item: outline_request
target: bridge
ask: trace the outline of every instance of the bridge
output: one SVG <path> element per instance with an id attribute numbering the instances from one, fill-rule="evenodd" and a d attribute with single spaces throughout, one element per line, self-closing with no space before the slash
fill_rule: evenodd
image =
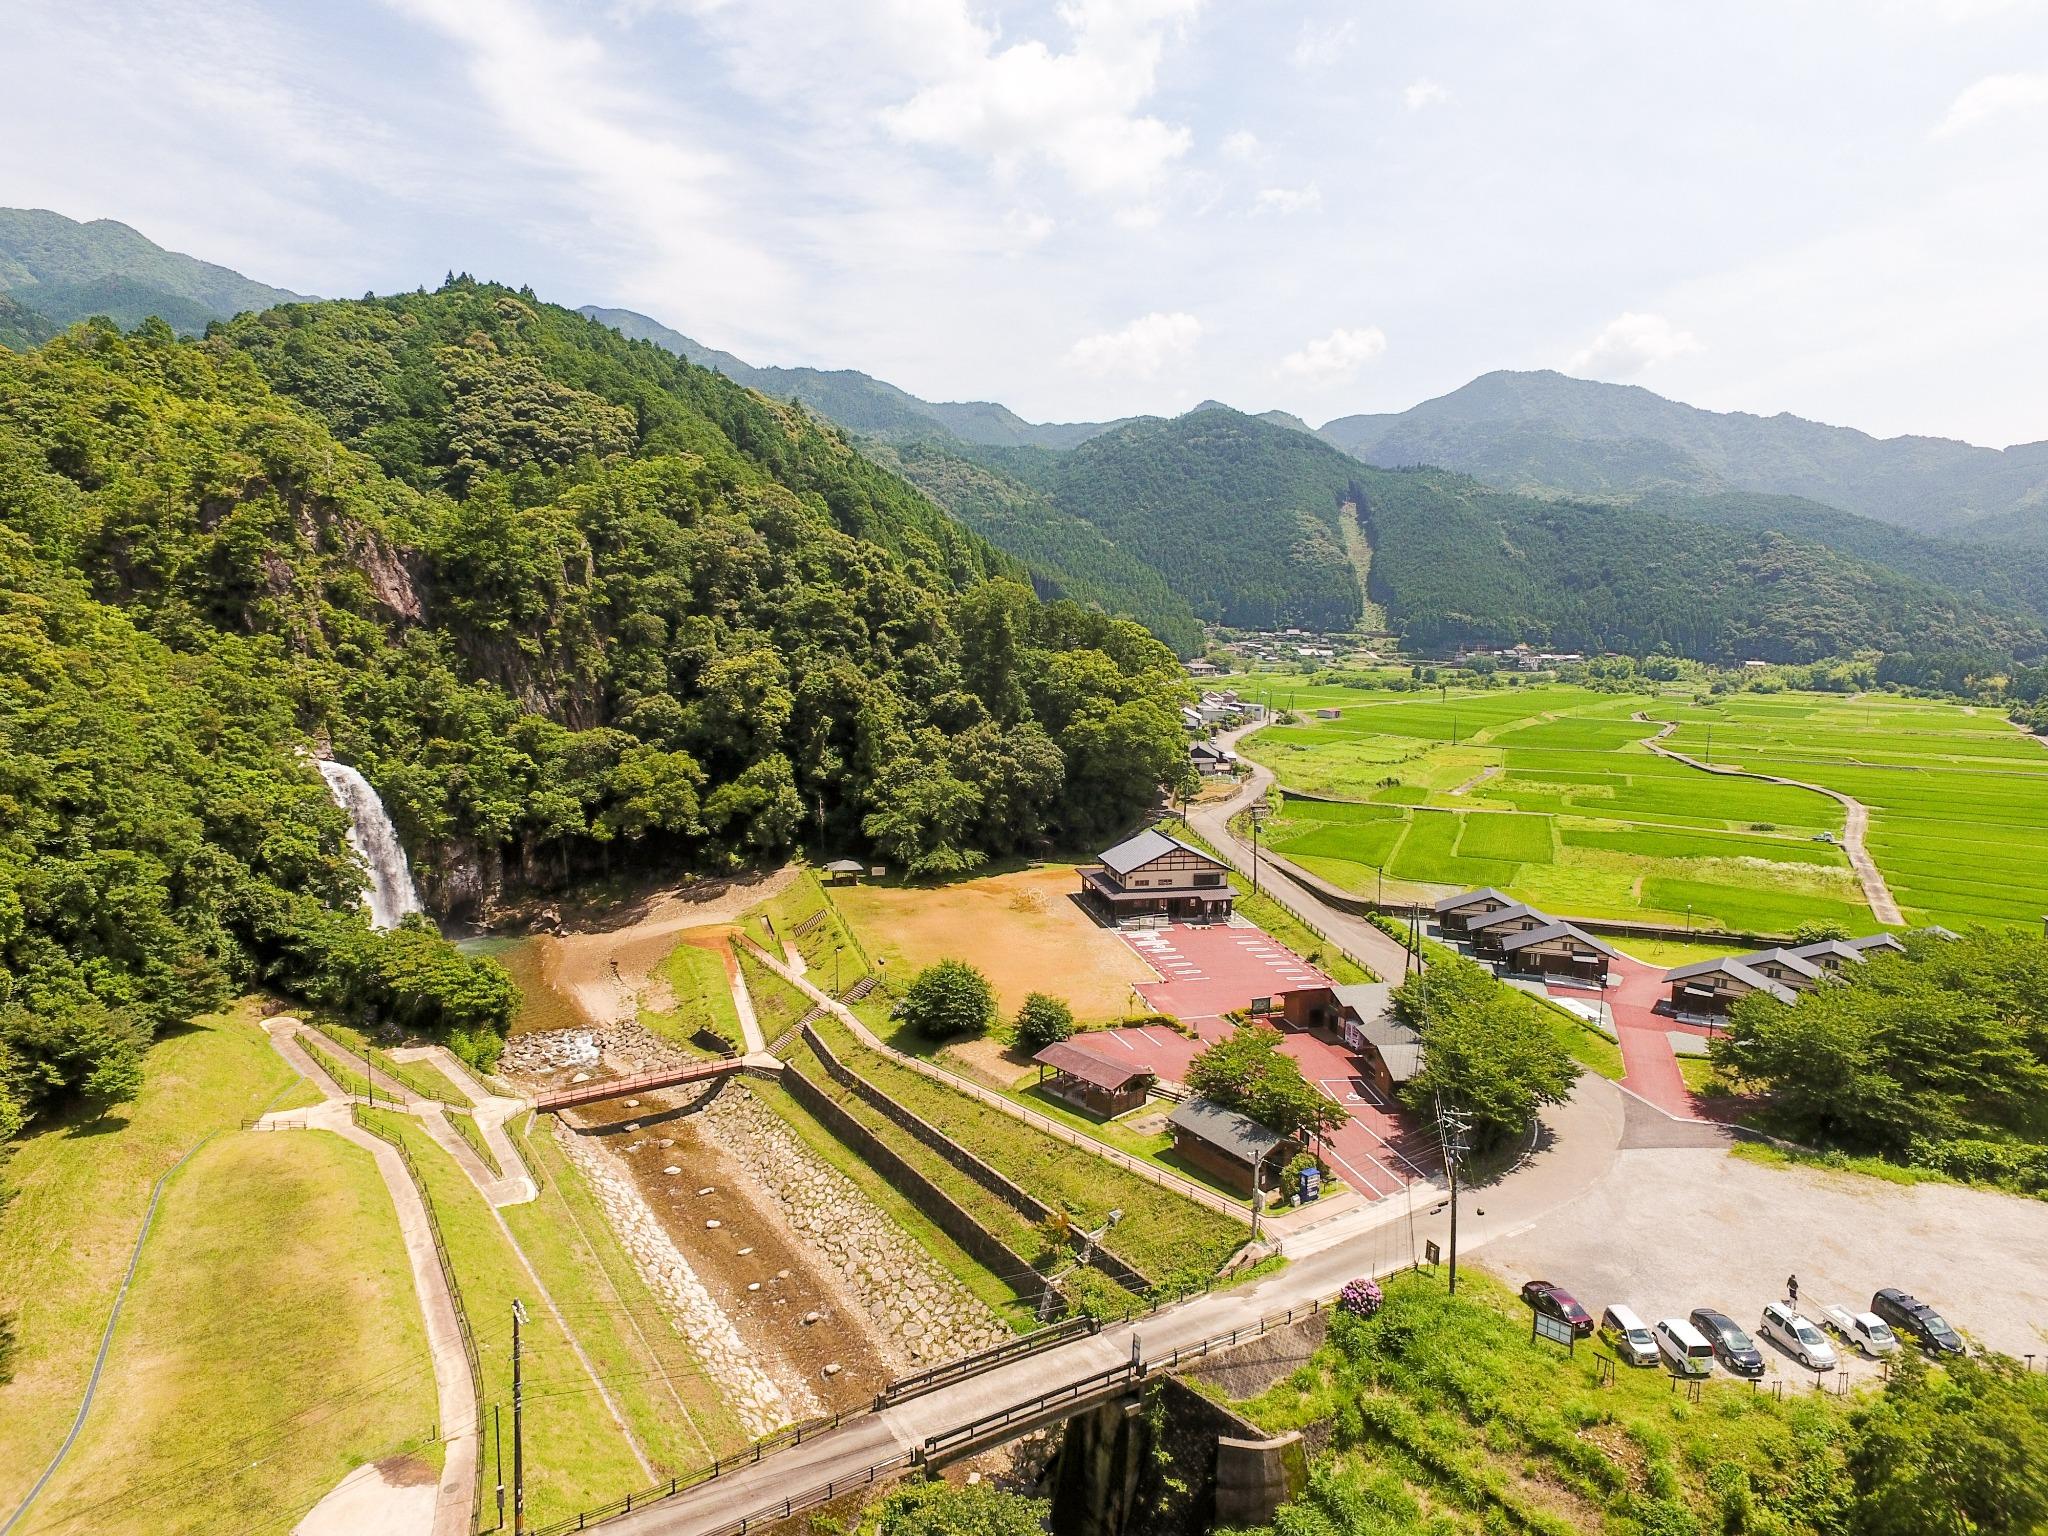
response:
<path id="1" fill-rule="evenodd" d="M 719 1057 L 621 1079 L 593 1080 L 537 1095 L 532 1102 L 536 1111 L 558 1113 L 563 1110 L 696 1082 L 732 1076 L 746 1069 L 748 1062 L 733 1052 Z"/>

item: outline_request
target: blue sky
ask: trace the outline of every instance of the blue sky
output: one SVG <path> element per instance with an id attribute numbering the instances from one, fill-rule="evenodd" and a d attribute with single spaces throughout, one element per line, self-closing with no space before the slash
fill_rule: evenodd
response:
<path id="1" fill-rule="evenodd" d="M 430 285 L 451 267 L 534 287 L 545 299 L 630 306 L 755 362 L 862 368 L 931 398 L 997 398 L 1036 419 L 1177 411 L 1209 396 L 1310 418 L 1405 407 L 1495 367 L 1549 367 L 1646 386 L 1693 403 L 2004 444 L 2048 435 L 2048 4 L 2041 0 L 1724 0 L 1718 4 L 1124 0 L 1009 5 L 965 0 L 356 0 L 352 3 L 8 0 L 9 89 L 0 99 L 0 202 L 124 220 L 155 239 L 287 287 L 336 296 Z"/>

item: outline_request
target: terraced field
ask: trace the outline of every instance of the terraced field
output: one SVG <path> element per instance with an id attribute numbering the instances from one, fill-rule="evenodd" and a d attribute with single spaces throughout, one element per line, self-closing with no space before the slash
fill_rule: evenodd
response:
<path id="1" fill-rule="evenodd" d="M 1762 932 L 1788 932 L 1805 921 L 1833 918 L 1863 932 L 1876 926 L 1838 845 L 1845 817 L 1838 803 L 1807 790 L 1711 775 L 1651 753 L 1641 740 L 1692 701 L 1547 686 L 1425 696 L 1349 692 L 1340 719 L 1269 728 L 1244 742 L 1243 750 L 1274 769 L 1290 793 L 1267 833 L 1275 849 L 1346 888 L 1408 896 L 1489 884 L 1561 913 L 1699 923 Z"/>
<path id="2" fill-rule="evenodd" d="M 1711 749 L 1713 761 L 1822 784 L 1857 798 L 1872 812 L 1867 844 L 1909 921 L 1935 921 L 1958 927 L 1973 923 L 2036 923 L 2048 909 L 2048 749 L 1994 712 L 1919 700 L 1798 695 L 1737 698 L 1706 709 L 1687 704 L 1662 713 L 1680 724 L 1666 744 L 1701 758 Z"/>

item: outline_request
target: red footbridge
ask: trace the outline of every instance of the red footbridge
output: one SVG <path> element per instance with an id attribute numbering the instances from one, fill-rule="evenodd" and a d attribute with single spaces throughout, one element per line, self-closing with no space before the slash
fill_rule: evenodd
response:
<path id="1" fill-rule="evenodd" d="M 744 1069 L 744 1062 L 738 1055 L 729 1055 L 626 1078 L 588 1081 L 536 1096 L 532 1103 L 537 1112 L 554 1112 L 690 1083 L 734 1075 Z"/>

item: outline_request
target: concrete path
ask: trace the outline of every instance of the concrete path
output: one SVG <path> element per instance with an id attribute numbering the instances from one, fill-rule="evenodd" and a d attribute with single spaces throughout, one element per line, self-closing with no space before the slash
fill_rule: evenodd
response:
<path id="1" fill-rule="evenodd" d="M 471 1102 L 473 1120 L 503 1173 L 491 1173 L 445 1117 L 460 1110 L 430 1109 L 423 1100 L 417 1106 L 435 1139 L 455 1155 L 494 1206 L 527 1203 L 538 1197 L 538 1188 L 516 1144 L 505 1128 L 506 1122 L 530 1108 L 526 1100 L 485 1092 L 445 1046 L 431 1045 L 393 1049 L 388 1054 L 393 1061 L 425 1062 L 438 1068 Z"/>
<path id="2" fill-rule="evenodd" d="M 1845 809 L 1845 827 L 1841 845 L 1848 856 L 1875 919 L 1888 926 L 1901 926 L 1906 922 L 1879 868 L 1867 852 L 1866 837 L 1869 821 L 1868 809 L 1859 800 L 1828 786 L 1731 766 L 1709 764 L 1660 744 L 1677 728 L 1677 722 L 1666 722 L 1642 743 L 1654 753 L 1706 773 L 1738 777 L 1807 790 L 1834 800 Z M 1646 713 L 1638 711 L 1635 718 L 1650 724 Z"/>
<path id="3" fill-rule="evenodd" d="M 745 1051 L 748 1056 L 767 1055 L 768 1047 L 744 975 L 735 955 L 728 949 L 724 958 L 732 997 L 741 1027 Z M 793 968 L 790 974 L 800 976 L 801 968 Z"/>
<path id="4" fill-rule="evenodd" d="M 1411 964 L 1405 947 L 1370 922 L 1323 901 L 1313 893 L 1313 877 L 1262 847 L 1259 852 L 1260 889 L 1311 927 L 1321 931 L 1347 955 L 1383 979 L 1399 983 Z M 1188 823 L 1240 873 L 1250 873 L 1253 853 L 1228 826 L 1232 816 L 1264 797 L 1276 781 L 1271 769 L 1252 763 L 1252 773 L 1229 800 L 1189 808 Z M 1229 749 L 1258 726 L 1252 725 L 1221 735 L 1218 741 Z"/>
<path id="5" fill-rule="evenodd" d="M 420 1303 L 434 1371 L 444 1458 L 429 1529 L 433 1536 L 467 1536 L 478 1465 L 479 1411 L 457 1322 L 454 1301 L 441 1270 L 427 1213 L 416 1185 L 394 1146 L 354 1125 L 350 1103 L 302 1050 L 296 1037 L 305 1026 L 294 1017 L 282 1016 L 265 1021 L 264 1027 L 282 1056 L 330 1096 L 321 1105 L 263 1119 L 282 1120 L 331 1132 L 371 1153 L 392 1200 Z M 418 1513 L 418 1500 L 399 1488 L 373 1528 L 394 1533 L 422 1531 L 409 1517 Z M 373 1497 L 376 1489 L 360 1481 L 350 1487 L 351 1501 Z"/>
<path id="6" fill-rule="evenodd" d="M 736 1520 L 835 1479 L 847 1477 L 922 1443 L 925 1437 L 1132 1359 L 1133 1349 L 1150 1360 L 1316 1299 L 1328 1299 L 1350 1278 L 1409 1268 L 1427 1239 L 1448 1243 L 1448 1213 L 1421 1195 L 1358 1207 L 1303 1230 L 1287 1244 L 1293 1261 L 1279 1273 L 1114 1327 L 878 1413 L 863 1416 L 738 1471 L 600 1527 L 617 1536 L 700 1536 L 732 1528 Z M 1603 1079 L 1589 1078 L 1546 1118 L 1537 1147 L 1506 1178 L 1468 1191 L 1461 1208 L 1461 1248 L 1464 1253 L 1522 1232 L 1605 1178 L 1619 1154 L 1624 1118 L 1621 1092 Z"/>

